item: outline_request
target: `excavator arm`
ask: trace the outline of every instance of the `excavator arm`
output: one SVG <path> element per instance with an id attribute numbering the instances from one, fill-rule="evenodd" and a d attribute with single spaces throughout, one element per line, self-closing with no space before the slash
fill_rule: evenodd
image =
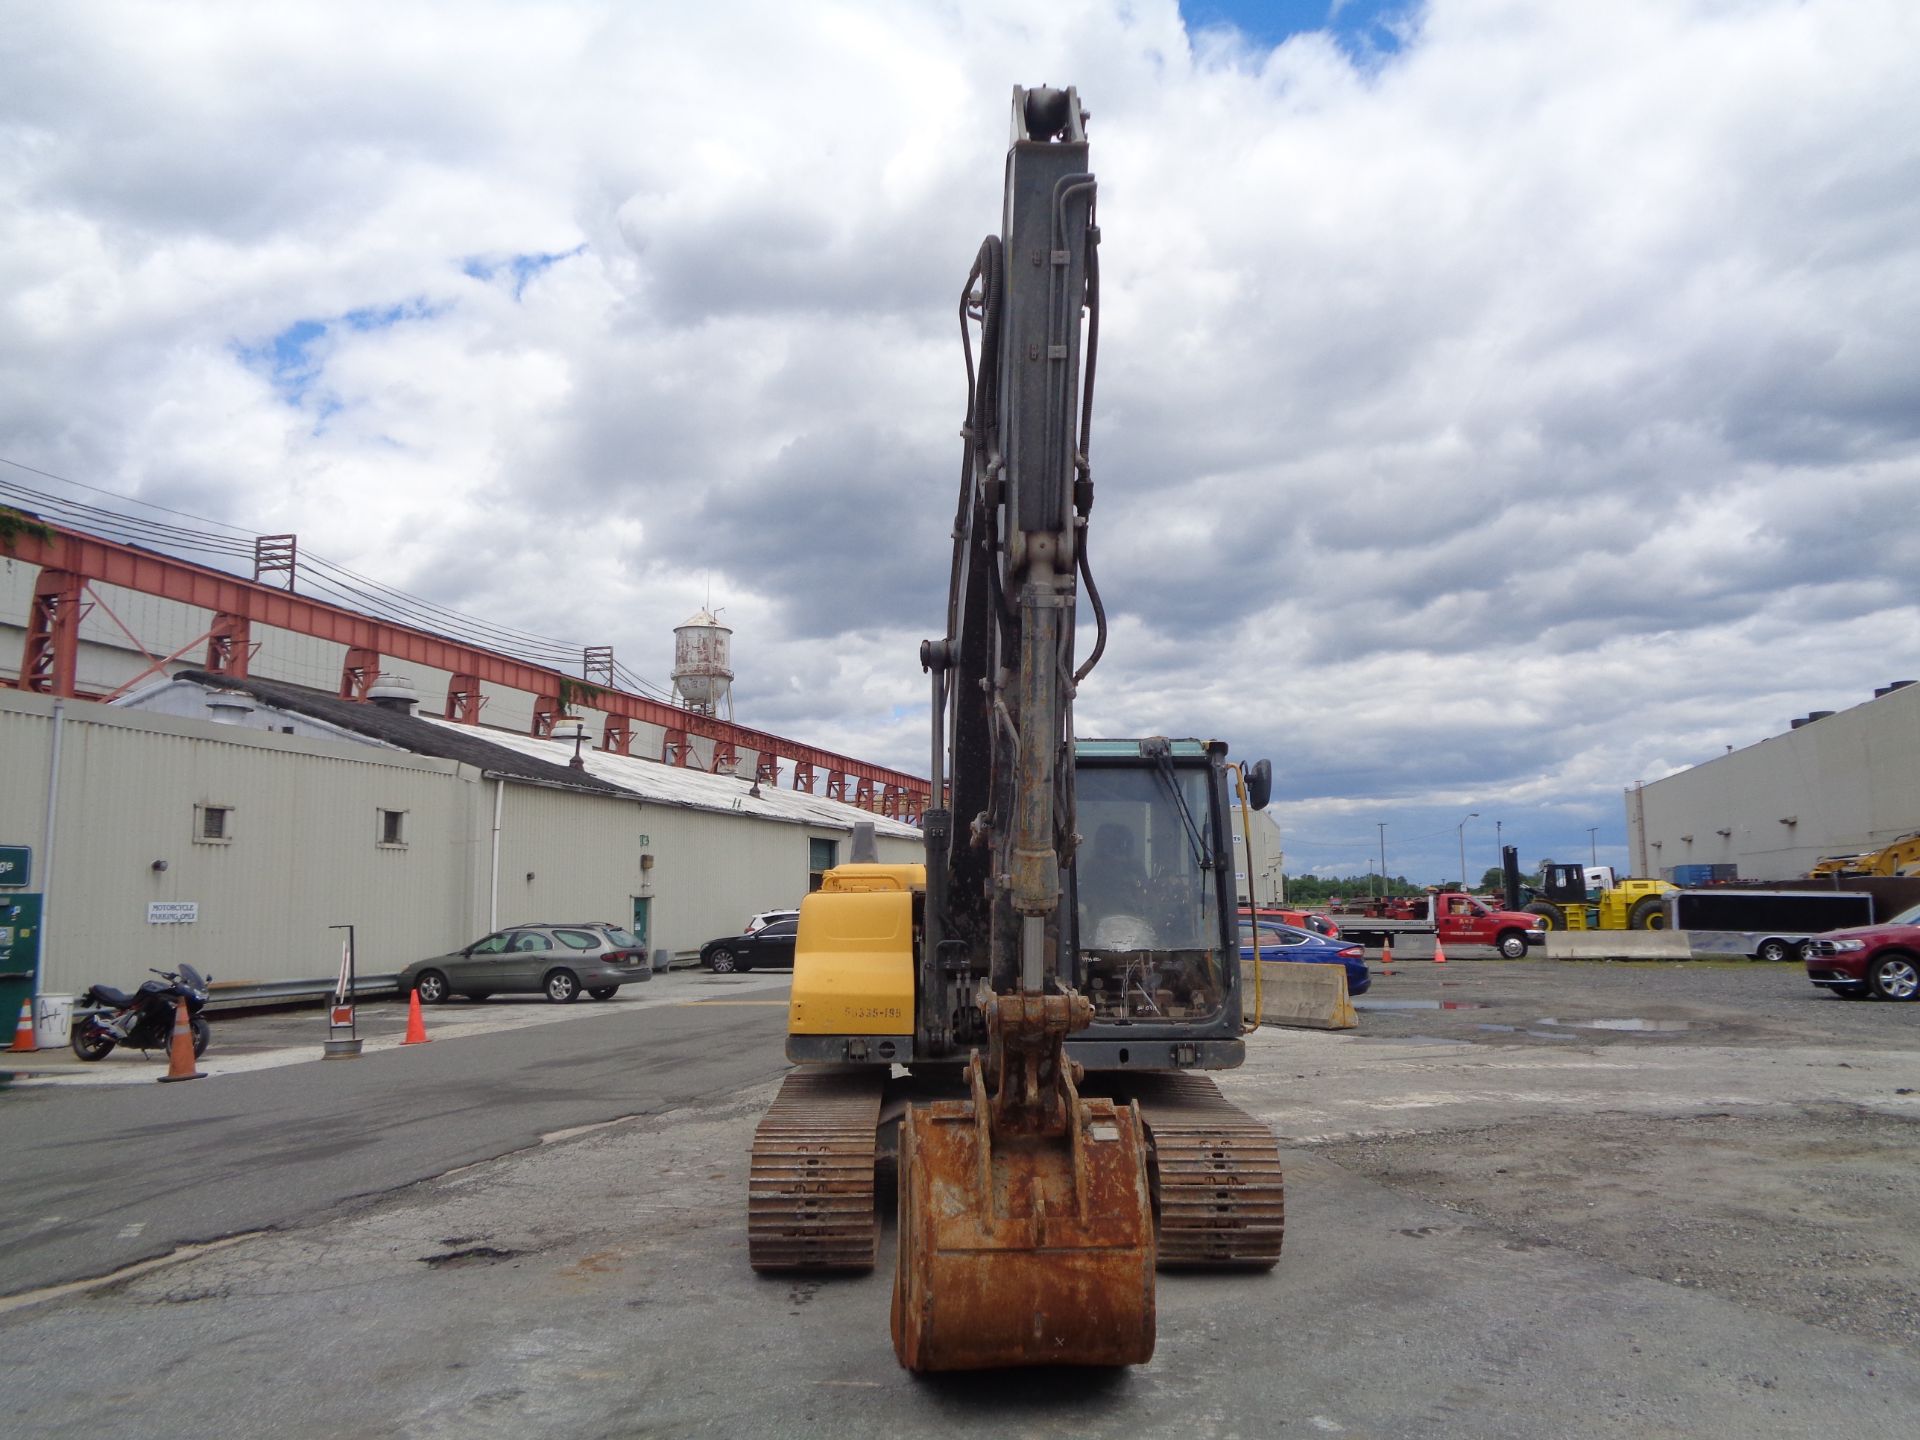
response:
<path id="1" fill-rule="evenodd" d="M 926 815 L 927 898 L 918 987 L 916 1057 L 966 1053 L 966 1098 L 910 1107 L 901 1127 L 900 1229 L 892 1328 L 898 1358 L 915 1371 L 1023 1364 L 1141 1364 L 1153 1354 L 1155 1249 L 1146 1133 L 1138 1105 L 1082 1096 L 1064 1042 L 1093 1021 L 1093 1005 L 1071 985 L 1077 951 L 1073 907 L 1064 903 L 1075 850 L 1072 697 L 1101 646 L 1075 671 L 1076 573 L 1086 576 L 1086 525 L 1093 494 L 1087 451 L 1098 318 L 1097 230 L 1083 114 L 1075 90 L 1014 89 L 1001 234 L 982 243 L 959 303 L 969 385 L 946 636 L 923 644 L 922 661 L 933 677 L 932 789 L 937 803 Z"/>
<path id="2" fill-rule="evenodd" d="M 1071 916 L 1060 901 L 1074 846 L 1072 700 L 1075 688 L 1099 653 L 1074 674 L 1076 569 L 1086 576 L 1085 533 L 1093 492 L 1087 454 L 1098 325 L 1097 227 L 1083 111 L 1073 90 L 1015 88 L 1001 233 L 984 240 L 963 289 L 959 310 L 969 383 L 946 636 L 922 645 L 922 662 L 933 677 L 933 806 L 925 820 L 928 896 L 923 993 L 939 993 L 917 1053 L 940 1054 L 981 1039 L 990 994 L 1059 991 L 1072 954 Z"/>

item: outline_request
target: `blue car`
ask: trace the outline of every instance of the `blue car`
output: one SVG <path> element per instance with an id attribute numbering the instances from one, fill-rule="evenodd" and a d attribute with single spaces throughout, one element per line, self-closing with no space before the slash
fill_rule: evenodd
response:
<path id="1" fill-rule="evenodd" d="M 1340 964 L 1345 965 L 1349 997 L 1363 995 L 1370 986 L 1371 978 L 1361 945 L 1334 939 L 1286 924 L 1264 923 L 1259 926 L 1259 958 L 1265 961 Z M 1250 964 L 1254 959 L 1253 936 L 1244 926 L 1241 930 L 1241 960 Z"/>

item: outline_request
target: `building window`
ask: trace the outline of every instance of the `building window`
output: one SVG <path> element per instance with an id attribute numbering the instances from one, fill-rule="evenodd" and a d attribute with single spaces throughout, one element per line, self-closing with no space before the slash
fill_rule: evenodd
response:
<path id="1" fill-rule="evenodd" d="M 401 848 L 406 845 L 405 822 L 406 812 L 399 810 L 379 809 L 378 845 Z"/>
<path id="2" fill-rule="evenodd" d="M 201 804 L 195 806 L 194 839 L 200 843 L 229 843 L 233 837 L 233 806 Z"/>
<path id="3" fill-rule="evenodd" d="M 838 841 L 828 839 L 810 838 L 808 842 L 809 891 L 818 890 L 822 884 L 824 872 L 833 868 L 837 863 Z"/>

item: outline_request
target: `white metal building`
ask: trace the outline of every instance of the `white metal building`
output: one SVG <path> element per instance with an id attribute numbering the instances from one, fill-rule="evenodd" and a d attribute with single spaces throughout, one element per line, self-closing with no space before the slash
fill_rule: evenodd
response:
<path id="1" fill-rule="evenodd" d="M 1629 849 L 1635 874 L 1654 876 L 1687 864 L 1735 864 L 1742 879 L 1778 880 L 1802 876 L 1822 856 L 1871 850 L 1920 828 L 1920 685 L 1897 684 L 1850 708 L 1802 718 L 1790 730 L 1625 792 Z"/>
<path id="2" fill-rule="evenodd" d="M 1236 880 L 1236 893 L 1240 901 L 1266 905 L 1283 903 L 1285 899 L 1284 878 L 1284 856 L 1281 833 L 1277 817 L 1271 808 L 1251 813 L 1251 852 L 1249 857 L 1247 840 L 1243 835 L 1242 812 L 1235 794 L 1229 816 Z"/>
<path id="3" fill-rule="evenodd" d="M 824 798 L 584 748 L 575 769 L 573 743 L 446 723 L 275 682 L 187 676 L 163 680 L 113 706 L 0 689 L 0 844 L 34 848 L 34 889 L 44 892 L 41 993 L 70 994 L 98 981 L 127 987 L 184 959 L 222 983 L 328 977 L 338 964 L 338 923 L 356 925 L 362 974 L 389 974 L 409 961 L 461 945 L 505 924 L 572 918 L 642 924 L 650 946 L 681 952 L 738 929 L 753 911 L 799 902 L 813 872 L 844 859 L 854 823 L 874 822 L 883 860 L 919 860 L 918 830 Z"/>

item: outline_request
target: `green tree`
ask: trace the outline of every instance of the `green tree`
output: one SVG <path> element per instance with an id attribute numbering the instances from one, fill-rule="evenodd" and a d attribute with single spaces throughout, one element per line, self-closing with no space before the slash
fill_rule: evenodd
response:
<path id="1" fill-rule="evenodd" d="M 1382 894 L 1383 888 L 1380 875 L 1371 873 L 1334 877 L 1311 875 L 1289 875 L 1284 878 L 1285 892 L 1291 905 L 1314 906 L 1324 904 L 1336 897 L 1343 899 L 1361 899 Z M 1388 877 L 1383 892 L 1391 896 L 1424 894 L 1424 887 L 1413 884 L 1403 876 Z"/>

